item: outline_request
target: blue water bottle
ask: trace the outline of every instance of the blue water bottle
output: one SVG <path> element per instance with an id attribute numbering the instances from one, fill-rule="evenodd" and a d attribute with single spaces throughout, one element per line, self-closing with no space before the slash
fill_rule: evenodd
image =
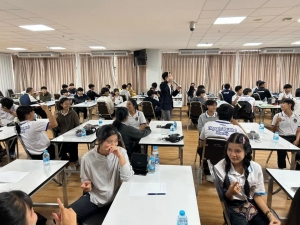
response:
<path id="1" fill-rule="evenodd" d="M 101 127 L 103 125 L 103 121 L 101 116 L 98 121 L 98 125 Z"/>
<path id="2" fill-rule="evenodd" d="M 175 134 L 175 130 L 173 125 L 171 125 L 170 130 L 170 135 L 171 135 Z"/>
<path id="3" fill-rule="evenodd" d="M 154 156 L 150 156 L 148 164 L 148 173 L 150 174 L 154 174 L 155 172 L 155 160 Z"/>
<path id="4" fill-rule="evenodd" d="M 260 138 L 262 138 L 264 133 L 264 124 L 262 121 L 259 126 L 259 132 Z"/>
<path id="5" fill-rule="evenodd" d="M 177 122 L 175 120 L 173 124 L 175 133 L 177 132 Z"/>
<path id="6" fill-rule="evenodd" d="M 276 131 L 273 136 L 273 142 L 275 146 L 277 146 L 279 141 L 279 135 L 277 131 Z"/>
<path id="7" fill-rule="evenodd" d="M 49 174 L 50 170 L 50 155 L 47 150 L 44 150 L 43 156 L 43 160 L 44 170 L 47 175 Z"/>
<path id="8" fill-rule="evenodd" d="M 177 221 L 177 225 L 188 225 L 188 220 L 184 210 L 180 210 Z"/>
<path id="9" fill-rule="evenodd" d="M 86 131 L 84 127 L 83 126 L 81 133 L 82 133 L 82 137 L 85 137 L 86 135 Z"/>

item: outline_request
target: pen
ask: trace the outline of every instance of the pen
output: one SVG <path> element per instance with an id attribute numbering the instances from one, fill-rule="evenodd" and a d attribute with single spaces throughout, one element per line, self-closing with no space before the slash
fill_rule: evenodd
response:
<path id="1" fill-rule="evenodd" d="M 166 193 L 148 193 L 148 195 L 166 195 Z"/>

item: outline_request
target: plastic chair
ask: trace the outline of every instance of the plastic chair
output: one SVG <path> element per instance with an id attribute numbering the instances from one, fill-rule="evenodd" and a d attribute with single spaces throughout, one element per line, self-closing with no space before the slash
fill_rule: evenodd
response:
<path id="1" fill-rule="evenodd" d="M 54 98 L 55 100 L 59 100 L 60 96 L 60 94 L 54 94 Z"/>
<path id="2" fill-rule="evenodd" d="M 105 102 L 97 102 L 99 117 L 99 118 L 102 117 L 106 119 L 112 119 L 112 117 L 108 110 L 107 106 Z"/>
<path id="3" fill-rule="evenodd" d="M 127 101 L 127 99 L 125 95 L 119 95 L 123 98 L 123 102 Z"/>
<path id="4" fill-rule="evenodd" d="M 13 93 L 15 92 L 11 89 L 7 89 L 9 97 L 11 98 L 15 98 L 17 96 Z"/>
<path id="5" fill-rule="evenodd" d="M 187 132 L 189 127 L 189 126 L 192 119 L 198 120 L 199 116 L 203 113 L 202 104 L 200 102 L 192 101 L 194 102 L 190 102 L 189 113 L 188 121 L 187 126 Z"/>
<path id="6" fill-rule="evenodd" d="M 255 100 L 259 100 L 260 102 L 261 99 L 259 94 L 257 93 L 253 93 L 253 96 Z"/>
<path id="7" fill-rule="evenodd" d="M 145 118 L 149 120 L 150 122 L 151 120 L 152 119 L 156 119 L 155 112 L 153 108 L 152 103 L 149 101 L 144 101 L 141 103 L 142 107 L 142 111 L 144 114 Z"/>
<path id="8" fill-rule="evenodd" d="M 4 97 L 3 93 L 0 91 L 0 99 Z"/>

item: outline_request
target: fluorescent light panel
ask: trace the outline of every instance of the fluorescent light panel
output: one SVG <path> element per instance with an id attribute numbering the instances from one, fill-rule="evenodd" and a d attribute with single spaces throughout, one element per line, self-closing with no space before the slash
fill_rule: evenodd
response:
<path id="1" fill-rule="evenodd" d="M 89 46 L 89 48 L 94 49 L 102 49 L 103 50 L 107 48 L 103 46 Z"/>
<path id="2" fill-rule="evenodd" d="M 21 28 L 33 31 L 47 31 L 54 30 L 53 28 L 43 25 L 25 25 L 21 26 L 18 26 Z"/>
<path id="3" fill-rule="evenodd" d="M 57 50 L 63 50 L 67 48 L 62 47 L 47 47 L 48 49 Z"/>
<path id="4" fill-rule="evenodd" d="M 14 50 L 19 51 L 26 50 L 28 49 L 17 47 L 11 47 L 6 49 L 10 50 Z"/>
<path id="5" fill-rule="evenodd" d="M 296 45 L 300 45 L 300 41 L 295 42 L 291 43 L 291 44 Z"/>
<path id="6" fill-rule="evenodd" d="M 238 24 L 242 22 L 246 17 L 220 17 L 219 19 L 218 17 L 214 23 L 215 24 Z"/>
<path id="7" fill-rule="evenodd" d="M 196 46 L 199 47 L 209 47 L 213 45 L 213 44 L 204 43 L 200 43 Z"/>
<path id="8" fill-rule="evenodd" d="M 257 46 L 263 44 L 261 43 L 247 43 L 242 46 Z"/>

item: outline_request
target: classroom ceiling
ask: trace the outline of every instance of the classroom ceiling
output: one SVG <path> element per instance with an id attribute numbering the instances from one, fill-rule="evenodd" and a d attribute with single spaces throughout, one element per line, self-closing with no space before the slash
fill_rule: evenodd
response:
<path id="1" fill-rule="evenodd" d="M 50 51 L 47 47 L 52 46 L 66 47 L 66 50 L 54 50 L 58 52 L 91 52 L 90 46 L 104 46 L 109 50 L 160 49 L 166 51 L 171 51 L 188 48 L 192 49 L 197 48 L 197 43 L 212 43 L 211 48 L 230 49 L 256 49 L 266 47 L 294 47 L 291 43 L 300 41 L 300 0 L 159 0 L 52 0 L 48 1 L 40 0 L 0 0 L 0 52 L 15 52 L 5 49 L 11 47 L 20 47 L 28 49 L 27 51 Z M 246 19 L 239 24 L 229 25 L 213 25 L 214 21 L 219 17 L 238 17 L 246 15 Z M 22 25 L 33 25 L 40 24 L 51 26 L 55 31 L 32 32 L 18 27 Z M 197 22 L 195 31 L 191 32 L 189 27 L 190 20 Z M 262 43 L 262 45 L 250 47 L 242 46 L 248 42 Z M 288 17 L 292 17 L 292 21 L 281 21 Z"/>

